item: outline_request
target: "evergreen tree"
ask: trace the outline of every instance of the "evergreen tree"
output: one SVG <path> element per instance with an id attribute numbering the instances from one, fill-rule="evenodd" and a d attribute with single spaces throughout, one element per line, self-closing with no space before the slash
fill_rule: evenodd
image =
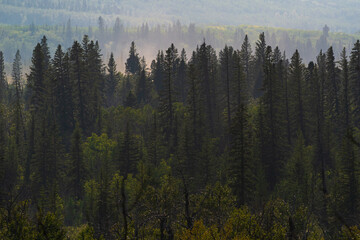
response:
<path id="1" fill-rule="evenodd" d="M 335 59 L 332 46 L 327 50 L 326 57 L 326 72 L 327 76 L 325 84 L 325 87 L 324 92 L 326 101 L 325 104 L 325 110 L 326 114 L 330 117 L 332 126 L 331 125 L 331 129 L 336 130 L 335 126 L 339 124 L 339 119 L 338 121 L 339 113 L 339 87 L 338 78 L 336 72 L 335 63 Z"/>
<path id="2" fill-rule="evenodd" d="M 234 52 L 232 47 L 225 46 L 225 48 L 219 53 L 220 57 L 221 72 L 222 82 L 224 85 L 224 90 L 225 98 L 224 103 L 227 115 L 226 117 L 227 121 L 227 129 L 229 130 L 231 126 L 232 110 L 232 93 L 234 73 L 233 74 L 234 65 L 233 60 L 233 56 Z"/>
<path id="3" fill-rule="evenodd" d="M 49 48 L 47 43 L 47 39 L 46 36 L 43 36 L 42 40 L 41 38 L 41 43 L 40 43 L 42 54 L 43 54 L 44 68 L 45 72 L 48 69 L 50 62 L 51 57 L 50 56 Z"/>
<path id="4" fill-rule="evenodd" d="M 0 51 L 0 104 L 4 103 L 7 97 L 7 90 L 8 86 L 6 78 L 4 63 L 4 57 L 3 52 Z"/>
<path id="5" fill-rule="evenodd" d="M 340 66 L 342 71 L 341 78 L 341 92 L 340 90 L 341 94 L 340 93 L 341 98 L 339 102 L 341 102 L 342 103 L 340 108 L 341 110 L 341 116 L 343 128 L 341 131 L 346 132 L 351 128 L 352 124 L 351 110 L 350 91 L 349 72 L 349 68 L 348 61 L 346 53 L 346 49 L 344 48 L 341 54 Z"/>
<path id="6" fill-rule="evenodd" d="M 45 78 L 45 63 L 43 51 L 42 46 L 38 43 L 33 52 L 32 62 L 32 66 L 30 68 L 30 73 L 28 79 L 28 86 L 31 90 L 30 105 L 30 109 L 33 114 L 39 116 L 38 114 L 44 114 L 45 109 L 44 108 L 45 103 L 46 99 Z"/>
<path id="7" fill-rule="evenodd" d="M 115 99 L 115 94 L 118 83 L 117 75 L 116 64 L 114 58 L 113 53 L 111 53 L 107 68 L 108 74 L 105 85 L 106 91 L 105 89 L 106 97 L 106 105 L 107 107 L 114 106 L 116 102 Z"/>
<path id="8" fill-rule="evenodd" d="M 140 59 L 138 54 L 136 50 L 136 47 L 134 42 L 132 42 L 131 45 L 129 52 L 129 57 L 126 62 L 126 72 L 128 73 L 135 74 L 139 74 L 140 68 Z"/>
<path id="9" fill-rule="evenodd" d="M 266 49 L 265 35 L 266 34 L 262 33 L 259 35 L 259 39 L 256 43 L 255 52 L 255 65 L 256 69 L 255 76 L 254 90 L 253 94 L 254 98 L 257 98 L 263 95 L 261 90 L 264 78 L 264 65 Z"/>
<path id="10" fill-rule="evenodd" d="M 78 122 L 80 127 L 84 132 L 85 135 L 89 135 L 90 127 L 88 121 L 90 121 L 89 117 L 90 111 L 88 104 L 92 104 L 88 100 L 89 96 L 90 98 L 89 88 L 86 77 L 85 70 L 85 64 L 83 60 L 84 50 L 77 41 L 75 41 L 70 51 L 70 69 L 69 73 L 72 91 L 72 96 L 74 107 L 73 112 L 74 110 L 74 119 Z"/>
<path id="11" fill-rule="evenodd" d="M 353 112 L 354 122 L 355 126 L 359 128 L 360 126 L 360 93 L 359 95 L 360 89 L 360 41 L 358 40 L 354 45 L 353 49 L 352 49 L 350 57 L 349 70 L 349 74 L 351 90 L 350 95 L 351 93 L 351 101 L 353 104 Z"/>
<path id="12" fill-rule="evenodd" d="M 186 80 L 187 64 L 187 59 L 185 49 L 182 49 L 180 56 L 180 61 L 179 63 L 178 70 L 174 84 L 176 86 L 174 87 L 178 95 L 179 99 L 179 101 L 184 103 L 186 100 L 186 95 L 187 91 L 186 84 L 187 78 Z"/>
<path id="13" fill-rule="evenodd" d="M 146 74 L 146 71 L 143 67 L 141 71 L 140 70 L 140 74 L 136 87 L 136 95 L 138 104 L 146 104 L 149 100 L 150 88 Z"/>
<path id="14" fill-rule="evenodd" d="M 241 61 L 243 65 L 244 72 L 247 85 L 247 87 L 249 90 L 253 89 L 253 84 L 251 78 L 251 68 L 252 56 L 252 52 L 251 45 L 248 38 L 248 35 L 245 35 L 245 37 L 243 43 L 241 47 L 240 55 L 241 57 Z"/>
<path id="15" fill-rule="evenodd" d="M 291 62 L 289 68 L 289 76 L 290 94 L 292 98 L 290 102 L 293 110 L 291 116 L 292 114 L 292 123 L 294 134 L 299 130 L 303 136 L 306 136 L 305 131 L 305 116 L 304 101 L 303 97 L 304 93 L 303 91 L 304 85 L 304 80 L 302 60 L 298 51 L 296 50 L 294 54 L 291 59 Z"/>
<path id="16" fill-rule="evenodd" d="M 163 84 L 165 75 L 164 70 L 165 63 L 163 51 L 159 51 L 157 55 L 156 61 L 154 60 L 151 65 L 151 70 L 152 70 L 151 74 L 153 79 L 156 91 L 159 93 L 161 92 L 163 88 Z"/>
<path id="17" fill-rule="evenodd" d="M 54 55 L 52 62 L 52 76 L 51 80 L 54 87 L 55 110 L 56 114 L 56 121 L 59 127 L 60 132 L 63 137 L 64 143 L 70 136 L 71 132 L 73 128 L 73 111 L 72 92 L 72 88 L 70 80 L 69 71 L 69 54 L 62 51 L 62 47 L 59 45 Z"/>
<path id="18" fill-rule="evenodd" d="M 19 147 L 22 145 L 25 138 L 25 131 L 23 107 L 23 95 L 22 72 L 21 57 L 19 49 L 17 50 L 13 64 L 12 70 L 13 88 L 15 89 L 15 93 L 14 98 L 12 102 L 12 106 L 14 114 L 13 118 L 14 118 L 13 122 L 15 126 L 16 142 L 16 143 Z"/>
<path id="19" fill-rule="evenodd" d="M 164 70 L 165 75 L 163 83 L 163 89 L 160 95 L 160 103 L 159 107 L 161 126 L 162 124 L 165 140 L 168 144 L 170 153 L 173 149 L 174 145 L 175 138 L 174 140 L 175 132 L 175 111 L 174 104 L 177 100 L 175 91 L 174 90 L 174 81 L 176 76 L 179 60 L 177 50 L 173 44 L 166 50 L 165 61 L 165 72 Z"/>
<path id="20" fill-rule="evenodd" d="M 219 119 L 217 101 L 218 103 L 218 95 L 217 88 L 218 90 L 217 75 L 217 59 L 214 53 L 214 49 L 209 45 L 204 42 L 197 50 L 195 60 L 196 65 L 199 78 L 201 92 L 200 93 L 202 102 L 200 108 L 204 109 L 205 118 L 209 120 L 204 123 L 207 125 L 206 128 L 211 136 L 215 135 L 217 124 Z"/>

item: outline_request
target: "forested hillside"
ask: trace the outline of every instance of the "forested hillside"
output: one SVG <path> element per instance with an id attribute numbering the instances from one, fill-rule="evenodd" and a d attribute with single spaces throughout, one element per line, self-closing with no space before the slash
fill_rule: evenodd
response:
<path id="1" fill-rule="evenodd" d="M 284 55 L 283 49 L 269 46 L 265 33 L 261 33 L 253 46 L 246 34 L 238 47 L 224 46 L 218 51 L 206 42 L 201 42 L 196 48 L 186 51 L 173 45 L 160 47 L 155 60 L 141 58 L 133 41 L 125 61 L 125 70 L 121 72 L 115 61 L 116 55 L 110 54 L 104 63 L 100 45 L 85 35 L 80 42 L 74 40 L 68 48 L 60 46 L 50 50 L 46 36 L 34 47 L 29 72 L 24 75 L 20 50 L 15 53 L 10 73 L 11 81 L 6 81 L 3 52 L 0 56 L 0 239 L 248 239 L 360 239 L 359 219 L 360 101 L 360 41 L 342 51 L 339 61 L 335 61 L 334 47 L 323 48 L 311 62 L 304 64 L 301 51 L 295 50 Z M 326 28 L 322 38 L 328 38 Z"/>
<path id="2" fill-rule="evenodd" d="M 96 26 L 84 27 L 75 26 L 72 20 L 64 20 L 64 25 L 46 26 L 38 26 L 33 24 L 26 26 L 22 26 L 0 25 L 0 49 L 3 50 L 7 72 L 10 73 L 13 57 L 19 48 L 23 59 L 24 69 L 26 72 L 31 63 L 30 61 L 34 45 L 46 34 L 51 55 L 53 55 L 58 44 L 62 45 L 64 49 L 71 47 L 73 40 L 80 41 L 84 35 L 88 35 L 91 40 L 98 40 L 102 50 L 103 60 L 108 59 L 112 51 L 114 53 L 119 69 L 123 71 L 128 52 L 128 47 L 131 42 L 135 41 L 139 51 L 139 54 L 149 60 L 155 58 L 158 50 L 173 43 L 180 49 L 184 48 L 188 52 L 192 51 L 205 40 L 208 44 L 212 45 L 215 50 L 219 51 L 227 44 L 239 49 L 245 36 L 248 35 L 251 45 L 254 46 L 259 34 L 264 32 L 267 40 L 267 44 L 273 47 L 279 46 L 279 48 L 289 54 L 293 53 L 297 48 L 302 54 L 303 61 L 307 63 L 315 58 L 317 54 L 321 50 L 326 51 L 329 46 L 333 46 L 335 58 L 338 60 L 343 47 L 350 49 L 357 39 L 360 38 L 360 34 L 347 34 L 334 32 L 326 26 L 322 28 L 322 31 L 311 31 L 277 28 L 242 25 L 238 26 L 211 26 L 203 27 L 193 24 L 185 25 L 179 22 L 176 22 L 167 26 L 159 25 L 151 28 L 146 22 L 137 27 L 126 27 L 121 19 L 117 18 L 114 22 L 106 24 L 103 17 L 98 17 Z"/>
<path id="3" fill-rule="evenodd" d="M 40 25 L 47 24 L 62 24 L 65 19 L 71 18 L 76 25 L 82 26 L 95 25 L 99 14 L 103 16 L 107 23 L 115 21 L 116 17 L 120 17 L 126 25 L 139 25 L 144 22 L 148 22 L 152 26 L 159 24 L 167 24 L 179 20 L 187 24 L 192 23 L 211 25 L 234 25 L 247 24 L 265 26 L 318 30 L 327 23 L 334 31 L 354 33 L 359 31 L 358 20 L 360 13 L 360 2 L 356 0 L 269 0 L 255 0 L 251 1 L 241 0 L 224 0 L 220 1 L 214 0 L 158 0 L 154 1 L 142 0 L 28 0 L 0 0 L 0 22 L 5 24 L 28 25 L 32 23 Z"/>

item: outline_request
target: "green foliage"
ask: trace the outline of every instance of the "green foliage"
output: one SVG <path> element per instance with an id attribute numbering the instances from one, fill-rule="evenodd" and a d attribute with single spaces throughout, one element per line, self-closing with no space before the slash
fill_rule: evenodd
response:
<path id="1" fill-rule="evenodd" d="M 193 53 L 187 62 L 185 50 L 179 56 L 173 44 L 151 64 L 151 73 L 143 59 L 140 64 L 141 72 L 116 74 L 115 57 L 111 56 L 106 73 L 102 62 L 99 44 L 84 36 L 82 44 L 76 42 L 65 52 L 58 46 L 55 56 L 51 59 L 45 36 L 34 49 L 31 68 L 27 78 L 27 85 L 23 83 L 19 51 L 13 65 L 13 82 L 7 91 L 7 99 L 0 104 L 0 198 L 0 237 L 8 239 L 188 239 L 320 239 L 348 237 L 356 234 L 359 217 L 358 182 L 359 146 L 358 105 L 356 89 L 358 82 L 358 42 L 351 53 L 348 71 L 345 50 L 340 65 L 336 65 L 332 48 L 317 58 L 317 63 L 303 64 L 298 50 L 289 61 L 279 48 L 273 49 L 267 45 L 264 32 L 257 43 L 254 56 L 246 40 L 241 51 L 226 46 L 221 52 L 219 60 L 214 48 L 204 42 Z M 133 56 L 138 57 L 133 46 Z M 109 82 L 113 89 L 109 93 Z M 328 34 L 325 28 L 323 36 Z"/>

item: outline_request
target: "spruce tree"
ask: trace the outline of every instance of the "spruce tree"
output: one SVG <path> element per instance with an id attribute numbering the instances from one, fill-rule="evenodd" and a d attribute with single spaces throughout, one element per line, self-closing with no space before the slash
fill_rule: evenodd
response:
<path id="1" fill-rule="evenodd" d="M 131 44 L 131 46 L 129 52 L 129 56 L 127 60 L 125 66 L 126 64 L 126 72 L 128 73 L 135 74 L 139 74 L 140 68 L 140 59 L 138 54 L 136 50 L 136 47 L 134 41 Z"/>
<path id="2" fill-rule="evenodd" d="M 289 66 L 289 80 L 290 94 L 292 98 L 290 103 L 292 107 L 292 115 L 293 137 L 299 129 L 302 135 L 302 136 L 306 137 L 305 126 L 305 121 L 304 96 L 304 80 L 302 60 L 297 49 L 291 59 L 291 62 Z"/>
<path id="3" fill-rule="evenodd" d="M 177 92 L 179 99 L 179 101 L 185 103 L 186 99 L 186 95 L 187 91 L 186 85 L 187 79 L 186 80 L 187 72 L 187 59 L 185 49 L 182 49 L 180 56 L 180 61 L 178 69 L 178 74 L 177 72 L 176 78 L 174 83 L 176 92 Z"/>
<path id="4" fill-rule="evenodd" d="M 173 44 L 166 50 L 165 61 L 165 72 L 164 70 L 165 75 L 163 83 L 163 89 L 160 95 L 160 103 L 159 108 L 161 124 L 163 128 L 163 132 L 165 137 L 165 141 L 169 144 L 169 152 L 174 151 L 173 146 L 175 139 L 174 140 L 175 132 L 175 111 L 174 104 L 177 100 L 175 91 L 174 90 L 174 81 L 176 76 L 179 60 L 177 50 Z"/>
<path id="5" fill-rule="evenodd" d="M 4 57 L 3 52 L 0 51 L 0 104 L 4 103 L 7 97 L 7 90 L 8 86 L 6 78 L 4 63 Z"/>
<path id="6" fill-rule="evenodd" d="M 89 130 L 90 132 L 88 121 L 89 112 L 90 112 L 88 105 L 89 105 L 88 98 L 90 95 L 87 83 L 83 58 L 83 49 L 77 41 L 75 41 L 70 51 L 70 69 L 69 74 L 71 83 L 73 104 L 74 104 L 74 119 L 78 122 L 80 127 L 84 132 L 85 135 L 89 135 Z"/>
<path id="7" fill-rule="evenodd" d="M 222 79 L 222 83 L 224 84 L 223 88 L 224 96 L 225 94 L 224 104 L 226 111 L 227 129 L 229 130 L 231 126 L 232 110 L 232 94 L 234 73 L 233 72 L 234 68 L 233 57 L 233 52 L 234 52 L 232 47 L 225 46 L 225 48 L 219 53 L 220 57 L 221 75 Z"/>
<path id="8" fill-rule="evenodd" d="M 331 130 L 336 131 L 337 127 L 339 123 L 339 92 L 340 92 L 337 74 L 336 72 L 334 52 L 332 47 L 330 47 L 327 52 L 326 55 L 326 79 L 324 92 L 326 101 L 325 104 L 325 111 L 326 113 L 329 117 L 331 121 Z"/>
<path id="9" fill-rule="evenodd" d="M 68 145 L 68 141 L 66 140 L 70 137 L 73 127 L 73 112 L 72 89 L 69 73 L 69 54 L 62 51 L 62 47 L 59 45 L 57 48 L 52 61 L 52 76 L 51 80 L 54 88 L 54 99 L 56 118 L 57 123 L 59 127 L 60 132 L 63 137 L 64 142 Z"/>
<path id="10" fill-rule="evenodd" d="M 113 53 L 111 53 L 107 67 L 108 75 L 106 79 L 105 87 L 106 101 L 106 106 L 109 107 L 114 106 L 116 102 L 115 98 L 115 94 L 118 83 L 117 73 L 116 66 Z"/>
<path id="11" fill-rule="evenodd" d="M 20 51 L 18 50 L 17 50 L 13 64 L 12 71 L 12 77 L 13 81 L 12 85 L 15 90 L 14 98 L 12 101 L 12 106 L 14 114 L 13 118 L 13 122 L 15 126 L 16 142 L 16 143 L 19 147 L 22 145 L 25 138 L 25 130 L 23 102 L 23 93 L 22 72 L 22 68 Z"/>
<path id="12" fill-rule="evenodd" d="M 349 72 L 350 83 L 351 89 L 350 93 L 351 95 L 351 101 L 353 104 L 353 112 L 354 122 L 355 126 L 359 128 L 360 126 L 360 93 L 359 95 L 360 89 L 360 41 L 358 40 L 354 45 L 350 55 Z"/>
<path id="13" fill-rule="evenodd" d="M 154 83 L 155 88 L 158 93 L 160 93 L 161 92 L 163 88 L 163 84 L 165 75 L 164 70 L 164 55 L 163 51 L 159 51 L 155 61 L 154 59 L 151 65 L 151 73 Z"/>
<path id="14" fill-rule="evenodd" d="M 139 75 L 136 87 L 136 93 L 137 101 L 139 105 L 148 103 L 149 102 L 150 88 L 148 79 L 146 75 L 146 71 L 143 67 L 140 71 L 140 75 Z"/>
<path id="15" fill-rule="evenodd" d="M 241 61 L 243 65 L 244 72 L 248 90 L 252 90 L 253 89 L 253 85 L 251 77 L 251 73 L 252 69 L 251 70 L 252 56 L 252 52 L 251 45 L 248 38 L 248 35 L 245 35 L 245 37 L 243 43 L 241 47 L 240 55 L 241 57 Z"/>
<path id="16" fill-rule="evenodd" d="M 265 35 L 266 34 L 262 33 L 259 35 L 259 39 L 256 43 L 255 52 L 255 66 L 256 70 L 255 75 L 255 81 L 254 85 L 253 94 L 254 98 L 257 98 L 263 95 L 261 90 L 264 78 L 264 65 L 266 49 Z"/>

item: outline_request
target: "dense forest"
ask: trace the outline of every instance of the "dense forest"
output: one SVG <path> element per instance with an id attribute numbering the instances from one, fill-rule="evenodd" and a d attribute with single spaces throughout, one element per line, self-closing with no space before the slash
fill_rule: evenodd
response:
<path id="1" fill-rule="evenodd" d="M 127 25 L 135 26 L 147 21 L 150 25 L 159 24 L 168 24 L 178 20 L 187 24 L 194 23 L 201 23 L 207 25 L 227 25 L 250 24 L 254 25 L 314 30 L 318 30 L 327 22 L 335 31 L 351 33 L 359 32 L 358 19 L 360 12 L 360 4 L 358 0 L 271 0 L 224 0 L 220 1 L 214 0 L 157 0 L 153 1 L 145 0 L 0 0 L 0 22 L 15 25 L 28 25 L 33 23 L 39 25 L 51 25 L 62 24 L 65 19 L 71 18 L 75 24 L 81 26 L 96 25 L 98 16 L 102 15 L 108 21 L 113 22 L 117 17 L 121 17 Z"/>
<path id="2" fill-rule="evenodd" d="M 228 239 L 360 239 L 359 223 L 360 97 L 360 40 L 347 50 L 343 49 L 340 60 L 336 61 L 333 47 L 320 51 L 313 61 L 304 64 L 300 51 L 296 50 L 289 56 L 277 47 L 269 47 L 265 34 L 261 32 L 254 46 L 246 34 L 239 48 L 226 45 L 218 52 L 204 40 L 190 53 L 171 44 L 167 49 L 159 50 L 155 60 L 148 62 L 140 56 L 135 43 L 131 43 L 124 71 L 120 72 L 112 53 L 104 63 L 99 43 L 85 35 L 81 41 L 74 41 L 69 48 L 58 46 L 52 55 L 46 36 L 34 47 L 29 71 L 24 74 L 20 50 L 15 53 L 10 74 L 11 82 L 6 80 L 3 52 L 0 56 L 0 239 Z"/>

